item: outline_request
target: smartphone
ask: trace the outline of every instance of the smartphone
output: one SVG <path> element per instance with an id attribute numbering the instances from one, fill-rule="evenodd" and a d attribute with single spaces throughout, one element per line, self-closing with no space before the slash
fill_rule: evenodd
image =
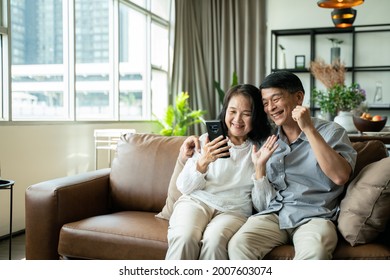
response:
<path id="1" fill-rule="evenodd" d="M 227 133 L 224 128 L 221 121 L 219 120 L 209 120 L 205 121 L 209 138 L 210 141 L 212 141 L 218 137 L 222 135 L 224 138 L 224 140 L 227 136 Z M 231 156 L 229 155 L 221 158 L 228 158 Z M 224 145 L 227 146 L 227 145 L 228 144 Z"/>

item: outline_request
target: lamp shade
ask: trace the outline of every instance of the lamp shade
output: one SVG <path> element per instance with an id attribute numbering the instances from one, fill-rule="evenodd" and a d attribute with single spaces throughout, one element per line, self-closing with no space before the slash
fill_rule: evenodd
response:
<path id="1" fill-rule="evenodd" d="M 331 14 L 332 20 L 336 28 L 342 28 L 351 27 L 356 17 L 357 11 L 354 9 L 350 8 L 346 8 L 344 9 L 334 9 L 332 13 Z"/>
<path id="2" fill-rule="evenodd" d="M 365 0 L 324 0 L 322 1 L 318 1 L 317 4 L 319 7 L 326 8 L 340 9 L 345 8 L 350 8 L 354 6 L 360 5 L 365 2 L 363 1 Z"/>

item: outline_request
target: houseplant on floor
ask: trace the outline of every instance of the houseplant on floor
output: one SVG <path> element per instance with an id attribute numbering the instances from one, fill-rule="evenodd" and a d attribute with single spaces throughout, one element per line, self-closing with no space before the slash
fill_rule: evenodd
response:
<path id="1" fill-rule="evenodd" d="M 189 94 L 186 92 L 182 92 L 176 97 L 174 105 L 169 105 L 162 119 L 157 118 L 157 122 L 162 126 L 160 133 L 161 135 L 170 136 L 183 136 L 187 135 L 188 128 L 193 125 L 199 123 L 203 122 L 202 116 L 206 113 L 206 111 L 200 110 L 192 110 L 189 105 Z"/>

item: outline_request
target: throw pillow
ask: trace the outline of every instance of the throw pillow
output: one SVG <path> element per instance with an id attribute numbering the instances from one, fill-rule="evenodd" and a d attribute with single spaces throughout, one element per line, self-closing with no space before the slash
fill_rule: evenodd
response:
<path id="1" fill-rule="evenodd" d="M 161 218 L 164 219 L 169 220 L 172 213 L 174 204 L 177 200 L 182 194 L 177 188 L 176 184 L 177 178 L 184 166 L 184 163 L 183 163 L 178 159 L 175 166 L 173 173 L 171 177 L 168 189 L 168 194 L 166 199 L 166 203 L 161 212 L 156 215 L 157 218 Z"/>
<path id="2" fill-rule="evenodd" d="M 386 147 L 382 141 L 376 140 L 371 140 L 369 141 L 353 142 L 352 144 L 353 148 L 357 151 L 357 157 L 353 178 L 358 175 L 361 170 L 366 166 L 371 163 L 378 161 L 388 156 L 388 152 Z"/>
<path id="3" fill-rule="evenodd" d="M 377 238 L 385 229 L 390 217 L 390 156 L 379 161 L 370 164 L 363 168 L 357 176 L 349 185 L 345 196 L 340 204 L 340 214 L 338 220 L 338 229 L 347 242 L 354 246 L 371 242 Z"/>

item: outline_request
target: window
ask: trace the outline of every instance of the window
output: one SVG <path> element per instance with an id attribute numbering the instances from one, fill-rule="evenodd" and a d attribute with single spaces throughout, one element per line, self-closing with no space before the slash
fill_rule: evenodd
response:
<path id="1" fill-rule="evenodd" d="M 9 96 L 8 90 L 9 86 L 8 79 L 9 75 L 9 56 L 6 55 L 8 51 L 8 39 L 7 18 L 6 13 L 7 9 L 2 0 L 0 0 L 0 120 L 9 120 L 9 104 L 8 100 Z"/>
<path id="2" fill-rule="evenodd" d="M 160 113 L 167 106 L 168 94 L 169 53 L 169 13 L 171 9 L 171 0 L 121 0 L 11 0 L 11 87 L 11 120 L 150 120 L 154 112 Z"/>
<path id="3" fill-rule="evenodd" d="M 3 86 L 0 89 L 0 120 L 6 119 L 4 107 L 5 104 L 8 104 L 5 101 L 7 97 L 6 91 Z M 3 44 L 3 34 L 0 34 L 0 78 L 1 84 L 4 84 L 2 79 L 4 72 L 3 65 L 3 60 L 2 58 L 3 52 L 2 48 Z"/>

